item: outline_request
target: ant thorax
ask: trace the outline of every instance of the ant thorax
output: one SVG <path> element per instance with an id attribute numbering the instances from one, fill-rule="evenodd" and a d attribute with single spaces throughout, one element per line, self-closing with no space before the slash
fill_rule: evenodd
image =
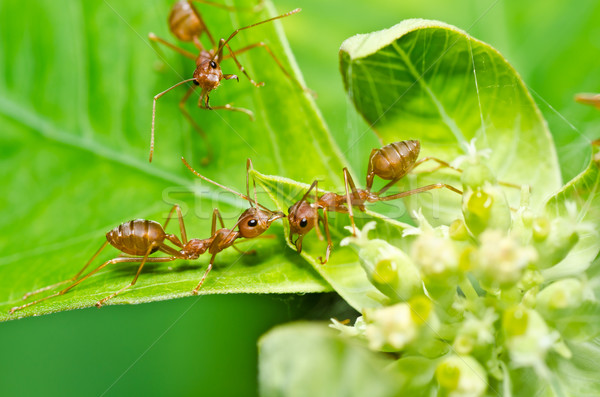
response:
<path id="1" fill-rule="evenodd" d="M 187 259 L 197 259 L 201 255 L 205 253 L 209 248 L 213 239 L 211 238 L 207 239 L 192 239 L 188 241 L 184 248 L 180 251 L 182 254 L 187 256 Z"/>
<path id="2" fill-rule="evenodd" d="M 231 229 L 223 228 L 216 231 L 214 235 L 211 238 L 209 250 L 209 253 L 214 254 L 220 252 L 226 248 L 232 246 L 236 239 L 240 236 L 239 232 L 230 230 Z"/>

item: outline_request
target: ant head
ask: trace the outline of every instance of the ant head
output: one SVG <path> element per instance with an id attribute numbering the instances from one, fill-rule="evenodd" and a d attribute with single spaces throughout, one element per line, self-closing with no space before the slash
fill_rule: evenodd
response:
<path id="1" fill-rule="evenodd" d="M 230 75 L 224 76 L 220 66 L 216 59 L 212 59 L 212 57 L 201 54 L 196 61 L 197 65 L 193 75 L 195 82 L 203 89 L 209 91 L 216 89 L 219 85 L 221 80 L 224 78 L 230 79 Z M 237 79 L 237 76 L 233 77 Z"/>
<path id="2" fill-rule="evenodd" d="M 315 209 L 307 201 L 303 199 L 290 207 L 288 211 L 288 219 L 290 227 L 290 242 L 296 246 L 299 253 L 302 249 L 302 240 L 305 234 L 314 228 L 318 221 L 318 215 Z M 293 237 L 298 233 L 298 238 L 294 242 Z"/>
<path id="3" fill-rule="evenodd" d="M 274 212 L 254 207 L 251 207 L 244 211 L 238 220 L 238 226 L 241 237 L 248 238 L 253 238 L 258 236 L 265 232 L 270 226 L 272 222 L 286 216 L 281 212 Z"/>
<path id="4" fill-rule="evenodd" d="M 175 3 L 171 9 L 168 20 L 170 30 L 174 36 L 176 36 L 179 40 L 187 42 L 193 41 L 195 37 L 197 37 L 204 31 L 204 26 L 194 11 L 190 3 L 185 0 L 180 0 Z"/>

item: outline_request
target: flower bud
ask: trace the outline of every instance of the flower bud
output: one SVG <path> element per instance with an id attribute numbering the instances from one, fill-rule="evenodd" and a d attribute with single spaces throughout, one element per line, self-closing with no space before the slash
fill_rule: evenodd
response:
<path id="1" fill-rule="evenodd" d="M 539 253 L 538 268 L 545 269 L 554 266 L 567 256 L 570 251 L 579 240 L 579 236 L 576 229 L 577 225 L 570 219 L 559 217 L 548 223 L 543 227 L 545 237 L 542 239 L 536 237 L 536 230 L 534 227 L 534 240 L 533 244 Z"/>
<path id="2" fill-rule="evenodd" d="M 461 181 L 464 189 L 470 188 L 474 190 L 481 188 L 486 184 L 495 184 L 497 180 L 488 166 L 482 162 L 477 160 L 475 161 L 466 161 L 463 165 L 463 172 L 461 176 Z"/>
<path id="3" fill-rule="evenodd" d="M 369 343 L 369 347 L 374 350 L 391 351 L 400 351 L 406 348 L 407 345 L 426 334 L 428 335 L 439 327 L 439 322 L 433 311 L 433 303 L 423 295 L 412 299 L 407 303 L 400 303 L 387 307 L 376 309 L 366 309 L 364 317 L 366 322 L 365 335 Z"/>
<path id="4" fill-rule="evenodd" d="M 468 231 L 465 224 L 463 220 L 457 219 L 452 222 L 449 228 L 449 236 L 453 239 L 459 241 L 466 241 L 469 237 Z"/>
<path id="5" fill-rule="evenodd" d="M 481 286 L 487 289 L 496 288 L 507 289 L 516 284 L 521 278 L 524 270 L 526 266 L 537 259 L 537 252 L 531 247 L 527 246 L 523 247 L 514 238 L 505 235 L 497 230 L 488 230 L 481 234 L 480 239 L 481 245 L 478 251 L 476 266 L 474 270 L 480 277 Z"/>
<path id="6" fill-rule="evenodd" d="M 511 222 L 511 216 L 509 207 L 503 192 L 499 187 L 487 183 L 484 187 L 473 190 L 468 188 L 463 195 L 463 202 L 462 207 L 465 223 L 471 233 L 477 236 L 487 229 L 496 229 L 506 231 L 510 228 Z"/>
<path id="7" fill-rule="evenodd" d="M 406 301 L 414 295 L 420 295 L 423 291 L 423 283 L 418 269 L 404 252 L 381 239 L 368 239 L 368 232 L 375 227 L 375 222 L 368 222 L 361 231 L 357 231 L 357 237 L 348 237 L 343 240 L 341 245 L 353 244 L 359 248 L 358 253 L 361 265 L 365 271 L 370 282 L 379 290 L 394 302 Z"/>
<path id="8" fill-rule="evenodd" d="M 550 330 L 538 312 L 520 305 L 506 310 L 503 316 L 502 325 L 506 338 L 506 345 L 510 353 L 513 363 L 517 366 L 531 366 L 540 376 L 548 376 L 548 369 L 545 363 L 547 351 L 556 346 L 560 345 L 558 332 Z"/>
<path id="9" fill-rule="evenodd" d="M 549 285 L 540 292 L 537 296 L 537 302 L 536 309 L 540 311 L 547 318 L 552 318 L 552 312 L 564 309 L 573 309 L 579 307 L 583 301 L 583 295 L 584 287 L 582 281 L 572 278 L 568 278 L 557 281 Z"/>
<path id="10" fill-rule="evenodd" d="M 435 373 L 436 379 L 440 387 L 448 396 L 457 397 L 470 397 L 483 396 L 487 388 L 487 373 L 481 364 L 476 360 L 469 356 L 451 356 L 444 359 L 438 366 Z"/>

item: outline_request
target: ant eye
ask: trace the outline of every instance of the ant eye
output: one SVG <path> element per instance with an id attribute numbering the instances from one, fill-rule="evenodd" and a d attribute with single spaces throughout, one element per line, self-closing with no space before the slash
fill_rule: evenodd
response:
<path id="1" fill-rule="evenodd" d="M 307 219 L 306 218 L 302 218 L 300 222 L 300 226 L 302 227 L 306 227 L 308 223 Z"/>
<path id="2" fill-rule="evenodd" d="M 211 60 L 210 65 L 212 68 L 216 68 L 217 66 L 216 62 L 212 61 Z"/>
<path id="3" fill-rule="evenodd" d="M 249 225 L 247 226 L 253 227 L 257 226 L 258 223 L 256 219 L 252 219 L 250 220 L 249 220 L 247 224 Z"/>

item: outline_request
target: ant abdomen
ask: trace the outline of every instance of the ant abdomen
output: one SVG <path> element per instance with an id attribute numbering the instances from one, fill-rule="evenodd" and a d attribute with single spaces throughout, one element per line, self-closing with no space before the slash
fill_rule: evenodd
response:
<path id="1" fill-rule="evenodd" d="M 137 256 L 145 256 L 152 245 L 153 247 L 150 253 L 156 252 L 159 248 L 159 244 L 163 242 L 166 237 L 163 227 L 158 223 L 154 221 L 141 219 L 135 219 L 121 224 L 110 231 L 106 235 L 108 242 L 117 249 L 127 254 Z"/>
<path id="2" fill-rule="evenodd" d="M 371 158 L 372 170 L 373 174 L 385 180 L 392 180 L 401 178 L 411 171 L 418 158 L 420 151 L 420 142 L 417 140 L 408 140 L 391 143 L 375 151 Z"/>
<path id="3" fill-rule="evenodd" d="M 168 21 L 169 27 L 174 36 L 175 36 L 180 40 L 186 42 L 194 41 L 194 38 L 200 35 L 204 28 L 203 24 L 193 10 L 189 2 L 185 0 L 181 0 L 176 2 L 173 6 L 169 15 Z"/>

